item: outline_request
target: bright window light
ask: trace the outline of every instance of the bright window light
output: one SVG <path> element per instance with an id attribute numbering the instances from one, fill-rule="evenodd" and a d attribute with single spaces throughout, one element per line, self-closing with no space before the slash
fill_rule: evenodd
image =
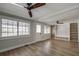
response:
<path id="1" fill-rule="evenodd" d="M 29 23 L 19 22 L 19 35 L 26 35 L 30 34 L 30 24 Z"/>
<path id="2" fill-rule="evenodd" d="M 2 19 L 2 37 L 13 36 L 17 36 L 17 21 L 10 20 L 6 19 Z"/>
<path id="3" fill-rule="evenodd" d="M 42 25 L 38 24 L 36 26 L 36 33 L 41 33 L 41 26 Z"/>

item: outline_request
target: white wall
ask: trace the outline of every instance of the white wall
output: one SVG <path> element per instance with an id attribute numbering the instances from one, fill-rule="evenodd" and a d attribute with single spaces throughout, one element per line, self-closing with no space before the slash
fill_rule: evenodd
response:
<path id="1" fill-rule="evenodd" d="M 70 24 L 59 24 L 57 27 L 57 31 L 56 36 L 59 37 L 69 37 L 70 33 L 69 35 L 70 26 L 69 28 Z"/>
<path id="2" fill-rule="evenodd" d="M 62 39 L 60 40 L 65 40 L 69 41 L 70 35 L 70 24 L 68 23 L 63 23 L 65 24 L 60 24 L 56 25 L 56 31 L 55 36 L 58 37 L 67 38 L 69 39 Z"/>
<path id="3" fill-rule="evenodd" d="M 62 39 L 60 40 L 65 40 L 70 41 L 70 28 L 70 23 L 78 23 L 78 43 L 79 41 L 79 20 L 77 19 L 71 19 L 73 20 L 69 19 L 65 21 L 64 20 L 64 24 L 61 24 L 55 25 L 53 32 L 54 30 L 53 34 L 54 33 L 56 37 L 65 37 L 69 38 L 68 40 L 66 39 Z"/>
<path id="4" fill-rule="evenodd" d="M 0 11 L 8 13 L 14 15 L 22 17 L 29 18 L 28 12 L 26 11 L 28 10 L 22 7 L 19 7 L 10 3 L 0 3 Z"/>

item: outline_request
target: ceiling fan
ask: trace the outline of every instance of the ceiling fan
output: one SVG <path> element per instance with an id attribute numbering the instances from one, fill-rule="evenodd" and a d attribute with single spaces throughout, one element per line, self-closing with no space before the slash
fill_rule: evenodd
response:
<path id="1" fill-rule="evenodd" d="M 32 15 L 32 11 L 30 10 L 37 8 L 45 5 L 47 3 L 38 3 L 34 4 L 30 3 L 27 3 L 27 7 L 23 7 L 27 9 L 30 17 L 34 16 Z"/>
<path id="2" fill-rule="evenodd" d="M 58 21 L 57 19 L 56 23 L 59 24 L 63 24 L 63 21 Z"/>

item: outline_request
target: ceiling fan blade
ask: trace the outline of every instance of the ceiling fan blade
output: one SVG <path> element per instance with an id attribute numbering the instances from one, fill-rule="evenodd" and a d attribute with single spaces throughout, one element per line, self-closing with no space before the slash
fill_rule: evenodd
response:
<path id="1" fill-rule="evenodd" d="M 27 3 L 28 6 L 31 6 L 33 4 L 31 3 Z"/>
<path id="2" fill-rule="evenodd" d="M 32 13 L 30 9 L 28 12 L 30 17 L 32 17 Z"/>
<path id="3" fill-rule="evenodd" d="M 27 8 L 25 5 L 24 8 L 26 8 L 27 10 L 31 10 L 30 5 L 31 7 L 32 3 L 27 3 Z"/>
<path id="4" fill-rule="evenodd" d="M 37 3 L 33 5 L 30 7 L 30 9 L 34 9 L 42 6 L 46 4 L 47 3 Z"/>

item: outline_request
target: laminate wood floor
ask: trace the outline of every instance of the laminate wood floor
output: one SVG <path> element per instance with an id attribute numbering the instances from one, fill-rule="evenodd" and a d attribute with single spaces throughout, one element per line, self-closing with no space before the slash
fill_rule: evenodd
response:
<path id="1" fill-rule="evenodd" d="M 0 53 L 0 56 L 79 56 L 79 43 L 75 42 L 70 42 L 59 40 L 44 40 L 46 41 L 39 42 L 26 46 L 21 47 L 16 49 L 11 50 L 6 52 Z"/>

